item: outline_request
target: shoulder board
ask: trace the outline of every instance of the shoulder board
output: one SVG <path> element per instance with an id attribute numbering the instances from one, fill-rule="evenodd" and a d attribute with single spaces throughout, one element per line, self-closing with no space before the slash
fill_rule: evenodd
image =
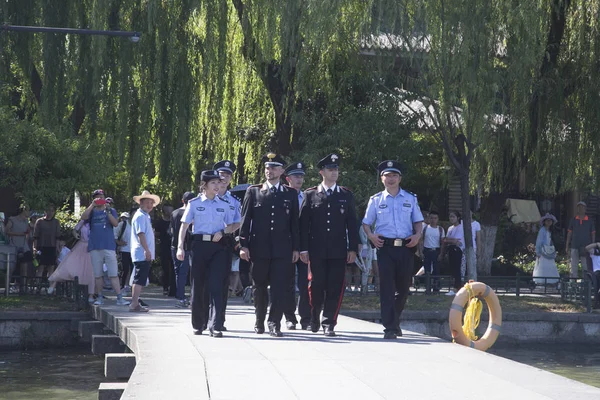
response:
<path id="1" fill-rule="evenodd" d="M 284 192 L 286 192 L 290 190 L 290 187 L 285 185 L 281 185 L 282 188 Z"/>
<path id="2" fill-rule="evenodd" d="M 229 204 L 230 203 L 229 200 L 226 199 L 226 198 L 219 196 L 217 196 L 220 200 Z"/>
<path id="3" fill-rule="evenodd" d="M 317 190 L 318 186 L 314 186 L 306 189 L 305 190 L 304 192 L 311 190 Z"/>
<path id="4" fill-rule="evenodd" d="M 417 197 L 417 195 L 415 193 L 408 191 L 404 189 L 405 192 L 415 197 Z"/>
<path id="5" fill-rule="evenodd" d="M 189 203 L 199 199 L 200 197 L 200 195 L 197 196 L 187 202 Z"/>
<path id="6" fill-rule="evenodd" d="M 262 187 L 262 184 L 257 184 L 249 186 L 249 188 L 257 188 Z"/>
<path id="7" fill-rule="evenodd" d="M 343 186 L 339 186 L 340 188 L 341 189 L 351 193 L 353 192 L 348 188 Z"/>
<path id="8" fill-rule="evenodd" d="M 384 193 L 383 192 L 384 191 L 379 192 L 371 196 L 370 198 L 375 198 L 380 196 Z"/>

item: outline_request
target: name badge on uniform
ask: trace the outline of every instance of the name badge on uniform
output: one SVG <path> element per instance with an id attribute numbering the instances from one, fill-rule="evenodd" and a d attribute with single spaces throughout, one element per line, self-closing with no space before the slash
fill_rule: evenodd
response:
<path id="1" fill-rule="evenodd" d="M 219 212 L 223 212 L 226 211 L 222 208 L 217 208 L 216 211 Z"/>
<path id="2" fill-rule="evenodd" d="M 197 207 L 196 210 L 199 211 L 204 211 L 205 209 L 205 207 Z"/>
<path id="3" fill-rule="evenodd" d="M 387 208 L 387 204 L 380 204 L 379 207 L 380 209 L 384 209 Z"/>
<path id="4" fill-rule="evenodd" d="M 233 210 L 236 208 L 234 206 L 230 206 L 230 209 Z"/>
<path id="5" fill-rule="evenodd" d="M 407 207 L 410 208 L 411 206 L 411 204 L 409 203 L 405 203 L 404 202 L 403 207 Z"/>
<path id="6" fill-rule="evenodd" d="M 339 199 L 340 204 L 341 203 L 345 203 L 347 201 L 344 199 Z"/>

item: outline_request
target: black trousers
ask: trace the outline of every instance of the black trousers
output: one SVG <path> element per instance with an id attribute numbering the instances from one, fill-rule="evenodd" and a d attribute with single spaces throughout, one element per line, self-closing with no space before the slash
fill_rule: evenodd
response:
<path id="1" fill-rule="evenodd" d="M 129 278 L 131 273 L 133 273 L 133 264 L 130 252 L 120 252 L 122 269 L 121 284 L 121 288 L 129 285 Z"/>
<path id="2" fill-rule="evenodd" d="M 227 253 L 225 247 L 217 243 L 211 242 L 195 241 L 192 243 L 191 266 L 192 264 L 191 272 L 192 288 L 191 295 L 192 327 L 197 330 L 211 329 L 220 330 L 223 326 L 225 311 L 225 306 L 223 300 L 223 281 L 228 272 L 227 261 Z M 209 308 L 205 307 L 208 301 Z M 208 308 L 208 317 L 206 314 Z"/>
<path id="3" fill-rule="evenodd" d="M 300 261 L 299 260 L 295 266 L 297 273 L 297 283 L 299 291 L 299 297 L 297 307 L 301 325 L 309 325 L 311 318 L 311 309 L 308 288 L 308 265 Z M 295 313 L 296 309 L 295 286 L 295 276 L 292 274 L 288 290 L 288 301 L 286 304 L 285 317 L 286 321 L 296 324 L 298 323 Z"/>
<path id="4" fill-rule="evenodd" d="M 460 289 L 462 285 L 461 270 L 462 257 L 463 253 L 459 247 L 455 245 L 450 245 L 448 248 L 449 265 L 451 272 L 451 274 L 454 278 L 454 287 L 456 290 Z"/>
<path id="5" fill-rule="evenodd" d="M 289 286 L 290 276 L 294 274 L 294 267 L 291 261 L 291 254 L 290 257 L 285 259 L 252 259 L 252 266 L 253 290 L 256 320 L 256 325 L 263 325 L 266 316 L 269 299 L 268 287 L 270 284 L 271 300 L 271 305 L 268 320 L 268 326 L 280 329 L 284 310 L 289 299 L 287 295 Z"/>
<path id="6" fill-rule="evenodd" d="M 169 290 L 169 296 L 175 297 L 176 293 L 176 281 L 171 253 L 170 244 L 169 247 L 162 247 L 161 245 L 160 251 L 161 249 L 160 255 L 162 271 L 163 273 L 162 278 L 162 282 L 163 290 Z"/>
<path id="7" fill-rule="evenodd" d="M 251 286 L 252 286 L 252 283 L 250 277 L 250 273 L 251 263 L 245 260 L 240 259 L 239 270 L 241 283 L 244 288 Z"/>
<path id="8" fill-rule="evenodd" d="M 311 278 L 309 290 L 310 295 L 311 313 L 311 323 L 319 323 L 319 319 L 322 309 L 323 313 L 321 324 L 325 327 L 335 327 L 342 301 L 345 287 L 346 258 L 338 259 L 315 259 L 314 257 L 310 259 Z"/>
<path id="9" fill-rule="evenodd" d="M 384 328 L 384 332 L 399 332 L 400 328 L 400 317 L 405 305 L 408 295 L 414 272 L 414 253 L 412 249 L 405 247 L 386 247 L 379 248 L 377 253 L 380 283 L 380 298 L 381 318 Z"/>

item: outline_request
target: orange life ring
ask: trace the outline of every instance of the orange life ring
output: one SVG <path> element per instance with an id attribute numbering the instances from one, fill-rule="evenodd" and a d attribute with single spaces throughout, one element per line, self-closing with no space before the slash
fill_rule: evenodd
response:
<path id="1" fill-rule="evenodd" d="M 452 337 L 456 343 L 483 351 L 491 347 L 495 342 L 500 334 L 502 322 L 502 310 L 497 296 L 493 290 L 486 284 L 479 282 L 472 282 L 470 283 L 474 296 L 485 299 L 489 310 L 489 320 L 488 327 L 484 335 L 478 340 L 474 341 L 468 338 L 463 331 L 462 326 L 462 319 L 465 306 L 469 300 L 469 295 L 466 288 L 461 288 L 456 295 L 451 305 L 449 313 L 449 325 Z"/>

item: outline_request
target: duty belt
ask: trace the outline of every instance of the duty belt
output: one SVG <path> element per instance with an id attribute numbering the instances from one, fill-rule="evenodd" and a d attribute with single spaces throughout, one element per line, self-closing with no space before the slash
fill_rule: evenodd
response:
<path id="1" fill-rule="evenodd" d="M 391 238 L 383 238 L 383 246 L 386 247 L 403 247 L 411 241 L 409 239 Z"/>
<path id="2" fill-rule="evenodd" d="M 207 234 L 196 234 L 192 235 L 192 240 L 197 241 L 212 242 L 215 235 Z"/>

